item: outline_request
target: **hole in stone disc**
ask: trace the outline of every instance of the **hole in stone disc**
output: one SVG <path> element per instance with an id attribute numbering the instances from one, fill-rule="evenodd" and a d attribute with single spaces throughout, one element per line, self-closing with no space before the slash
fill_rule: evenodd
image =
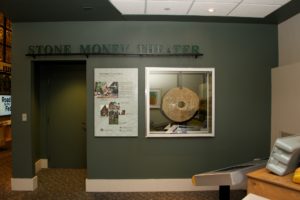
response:
<path id="1" fill-rule="evenodd" d="M 181 102 L 178 102 L 178 107 L 181 108 L 185 107 L 185 103 L 183 101 L 179 101 Z"/>

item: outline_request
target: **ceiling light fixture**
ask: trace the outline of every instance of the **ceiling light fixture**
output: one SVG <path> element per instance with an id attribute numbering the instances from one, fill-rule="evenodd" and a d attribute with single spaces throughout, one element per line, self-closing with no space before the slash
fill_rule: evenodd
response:
<path id="1" fill-rule="evenodd" d="M 213 13 L 215 11 L 214 8 L 210 8 L 209 7 L 208 12 Z"/>

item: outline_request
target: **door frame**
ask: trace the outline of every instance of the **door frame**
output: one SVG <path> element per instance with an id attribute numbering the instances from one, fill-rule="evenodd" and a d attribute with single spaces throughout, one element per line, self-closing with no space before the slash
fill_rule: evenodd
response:
<path id="1" fill-rule="evenodd" d="M 49 166 L 48 162 L 49 154 L 49 143 L 47 129 L 45 129 L 45 124 L 48 119 L 42 118 L 43 110 L 44 109 L 41 105 L 40 92 L 39 92 L 41 81 L 41 77 L 40 70 L 42 70 L 43 65 L 48 65 L 47 67 L 50 71 L 54 70 L 58 67 L 53 65 L 58 65 L 60 64 L 69 65 L 69 69 L 72 70 L 72 63 L 77 64 L 82 64 L 85 80 L 85 84 L 86 94 L 87 96 L 87 80 L 86 76 L 87 72 L 87 64 L 86 60 L 39 60 L 35 61 L 32 61 L 32 109 L 31 107 L 32 113 L 32 123 L 31 123 L 33 139 L 33 148 L 35 153 L 34 155 L 35 165 L 35 169 L 36 173 L 40 168 L 48 168 Z M 87 154 L 87 134 L 85 134 L 85 146 L 84 153 Z M 87 102 L 86 100 L 85 119 L 85 125 L 87 118 Z M 87 155 L 84 162 L 85 168 L 87 165 Z M 51 69 L 51 65 L 54 66 L 53 69 Z M 37 103 L 39 105 L 33 105 Z M 43 106 L 46 107 L 47 105 Z"/>

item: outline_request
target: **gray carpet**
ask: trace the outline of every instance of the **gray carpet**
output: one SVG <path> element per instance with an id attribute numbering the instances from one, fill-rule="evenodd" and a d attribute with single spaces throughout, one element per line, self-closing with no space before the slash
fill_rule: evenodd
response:
<path id="1" fill-rule="evenodd" d="M 126 193 L 85 193 L 85 186 L 86 170 L 82 169 L 47 169 L 41 170 L 38 174 L 38 189 L 32 192 L 23 192 L 11 191 L 10 180 L 12 172 L 11 167 L 11 153 L 9 150 L 5 151 L 1 150 L 0 153 L 0 200 L 217 200 L 219 199 L 217 191 L 194 192 L 148 192 Z M 231 191 L 231 200 L 240 200 L 246 195 L 246 191 Z"/>

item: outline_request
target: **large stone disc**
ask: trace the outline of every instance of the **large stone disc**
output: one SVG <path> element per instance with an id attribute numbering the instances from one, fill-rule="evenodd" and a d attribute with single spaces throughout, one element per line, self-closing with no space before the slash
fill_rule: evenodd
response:
<path id="1" fill-rule="evenodd" d="M 188 88 L 182 87 L 181 88 L 177 87 L 178 88 L 173 88 L 168 91 L 163 97 L 162 104 L 162 110 L 167 117 L 171 120 L 175 122 L 183 122 L 188 120 L 192 118 L 198 110 L 199 108 L 199 104 L 200 100 L 197 94 Z"/>

